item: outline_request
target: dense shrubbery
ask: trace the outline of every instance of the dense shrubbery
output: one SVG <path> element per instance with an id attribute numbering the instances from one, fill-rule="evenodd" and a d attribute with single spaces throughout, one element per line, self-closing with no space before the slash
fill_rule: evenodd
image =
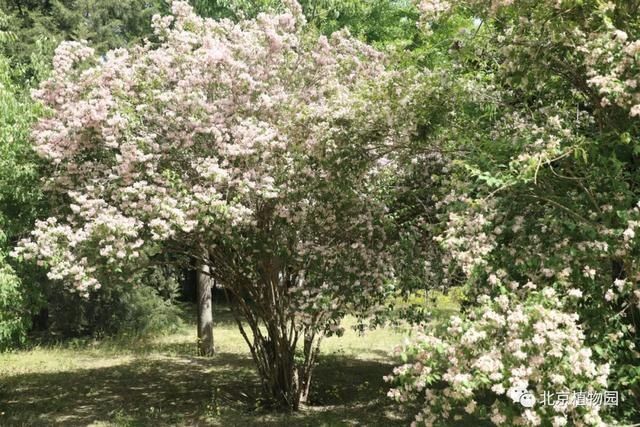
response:
<path id="1" fill-rule="evenodd" d="M 6 256 L 19 237 L 31 227 L 34 219 L 42 209 L 43 204 L 39 182 L 40 163 L 30 143 L 30 127 L 40 114 L 41 109 L 13 82 L 11 68 L 8 60 L 0 55 L 0 349 L 23 342 L 30 325 L 30 314 L 37 297 L 38 292 L 31 280 L 34 276 L 29 274 L 19 276 L 14 265 L 10 265 Z"/>
<path id="2" fill-rule="evenodd" d="M 453 401 L 478 398 L 467 410 L 490 418 L 497 424 L 601 425 L 598 417 L 574 411 L 568 420 L 541 406 L 532 411 L 503 401 L 501 389 L 524 384 L 541 398 L 541 390 L 556 391 L 606 388 L 620 392 L 620 406 L 601 407 L 603 417 L 636 419 L 640 384 L 640 355 L 637 348 L 640 295 L 636 235 L 639 194 L 638 156 L 640 135 L 636 70 L 639 43 L 638 2 L 542 1 L 447 2 L 426 0 L 420 3 L 423 14 L 422 24 L 431 38 L 453 26 L 459 28 L 447 56 L 429 72 L 450 88 L 447 104 L 449 123 L 437 125 L 425 139 L 425 147 L 438 147 L 446 153 L 447 177 L 433 184 L 435 222 L 428 230 L 442 248 L 450 279 L 466 283 L 467 307 L 462 325 L 467 329 L 483 329 L 485 318 L 472 313 L 488 299 L 527 306 L 532 295 L 558 296 L 554 317 L 572 318 L 582 329 L 574 351 L 584 348 L 596 364 L 610 364 L 608 382 L 598 385 L 555 371 L 563 366 L 536 363 L 548 347 L 564 341 L 563 335 L 555 334 L 529 342 L 518 358 L 501 362 L 502 376 L 511 380 L 487 379 L 471 359 L 482 355 L 469 349 L 451 329 L 419 340 L 406 350 L 415 357 L 416 349 L 430 349 L 435 340 L 461 361 L 459 377 L 450 374 L 451 365 L 431 356 L 417 357 L 432 363 L 433 376 L 443 381 L 445 388 L 460 391 L 459 378 L 465 378 L 464 394 L 448 399 L 452 408 L 434 413 L 443 418 L 456 416 Z M 400 376 L 407 389 L 401 383 L 394 395 L 405 402 L 411 400 L 417 383 L 426 388 L 419 371 L 402 367 Z M 500 361 L 511 332 L 507 327 L 504 336 L 489 335 L 481 353 Z M 428 393 L 423 416 L 428 426 L 433 420 L 432 409 L 442 408 L 442 394 Z M 523 325 L 536 325 L 540 322 L 538 310 L 523 310 Z M 562 374 L 562 381 L 549 383 L 549 378 Z M 496 400 L 491 410 L 485 405 Z"/>
<path id="3" fill-rule="evenodd" d="M 88 298 L 62 291 L 56 283 L 47 288 L 47 308 L 50 321 L 44 336 L 60 338 L 91 336 L 98 337 L 120 335 L 136 335 L 155 334 L 170 331 L 181 324 L 179 308 L 176 304 L 179 286 L 174 276 L 159 269 L 153 269 L 150 274 L 139 280 L 140 283 L 105 287 L 91 294 Z"/>
<path id="4" fill-rule="evenodd" d="M 560 301 L 549 287 L 542 292 L 532 292 L 525 301 L 503 295 L 492 301 L 487 297 L 482 298 L 479 306 L 458 317 L 454 316 L 443 325 L 433 330 L 423 328 L 418 334 L 415 342 L 398 351 L 411 362 L 396 368 L 388 380 L 397 384 L 388 394 L 398 402 L 412 406 L 419 402 L 415 421 L 430 425 L 440 421 L 461 419 L 468 414 L 481 418 L 488 418 L 497 425 L 538 425 L 544 420 L 551 421 L 554 426 L 588 424 L 600 424 L 599 407 L 577 406 L 570 404 L 555 407 L 538 404 L 531 408 L 523 407 L 520 401 L 521 394 L 514 394 L 513 390 L 525 390 L 540 399 L 545 392 L 570 390 L 596 392 L 604 390 L 608 384 L 609 364 L 596 365 L 591 348 L 585 347 L 584 336 L 577 315 L 564 312 Z"/>
<path id="5" fill-rule="evenodd" d="M 0 57 L 0 182 L 0 349 L 25 343 L 28 332 L 33 328 L 40 329 L 39 334 L 60 337 L 113 334 L 126 332 L 133 333 L 157 332 L 176 323 L 177 317 L 176 308 L 172 303 L 178 288 L 175 279 L 164 278 L 175 274 L 166 274 L 155 268 L 150 275 L 139 280 L 140 286 L 113 289 L 94 295 L 90 301 L 69 295 L 57 285 L 52 285 L 43 273 L 37 268 L 8 259 L 6 255 L 19 238 L 27 234 L 36 219 L 47 211 L 48 201 L 43 197 L 40 180 L 41 173 L 46 173 L 46 167 L 34 151 L 30 139 L 31 125 L 42 115 L 42 108 L 29 97 L 26 89 L 16 84 L 14 80 L 22 80 L 6 58 Z M 32 55 L 31 72 L 38 71 L 42 77 L 47 71 L 42 67 L 43 57 Z M 36 318 L 38 324 L 32 326 L 32 318 Z"/>
<path id="6" fill-rule="evenodd" d="M 0 256 L 0 351 L 20 343 L 24 342 L 28 326 L 27 318 L 25 316 L 24 298 L 20 280 L 16 275 L 12 268 L 5 262 L 4 257 Z"/>

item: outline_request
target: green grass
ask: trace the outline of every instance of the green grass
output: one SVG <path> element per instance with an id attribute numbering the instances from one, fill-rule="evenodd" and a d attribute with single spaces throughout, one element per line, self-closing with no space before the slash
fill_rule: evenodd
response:
<path id="1" fill-rule="evenodd" d="M 388 355 L 406 336 L 406 330 L 390 327 L 374 330 L 361 335 L 348 328 L 344 336 L 325 339 L 318 367 L 315 371 L 310 401 L 300 412 L 292 415 L 267 412 L 257 407 L 260 393 L 259 384 L 248 350 L 228 312 L 219 308 L 214 332 L 217 352 L 213 358 L 196 357 L 194 324 L 187 322 L 173 334 L 152 338 L 121 338 L 99 341 L 81 340 L 37 347 L 28 350 L 0 354 L 0 426 L 41 426 L 52 425 L 75 426 L 298 426 L 383 426 L 408 425 L 407 420 L 386 396 L 387 386 L 382 379 L 397 362 Z M 346 319 L 347 327 L 354 319 Z"/>

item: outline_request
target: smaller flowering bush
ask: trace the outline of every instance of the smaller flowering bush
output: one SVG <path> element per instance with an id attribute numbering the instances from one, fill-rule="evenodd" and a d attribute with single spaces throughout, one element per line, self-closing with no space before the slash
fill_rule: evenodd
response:
<path id="1" fill-rule="evenodd" d="M 428 241 L 438 243 L 447 286 L 465 283 L 466 315 L 416 340 L 402 353 L 418 367 L 406 366 L 392 376 L 397 386 L 390 395 L 408 405 L 419 404 L 418 422 L 432 423 L 464 416 L 489 419 L 498 424 L 587 425 L 601 423 L 600 417 L 634 425 L 639 418 L 640 354 L 637 349 L 640 313 L 639 215 L 637 207 L 639 182 L 640 126 L 640 39 L 637 2 L 581 0 L 507 0 L 431 1 L 415 1 L 420 13 L 420 28 L 434 45 L 446 34 L 453 43 L 446 44 L 447 54 L 427 73 L 451 76 L 451 97 L 431 98 L 452 100 L 432 117 L 447 117 L 448 122 L 431 128 L 423 147 L 453 154 L 445 159 L 447 172 L 432 197 L 434 212 L 422 216 L 430 224 Z M 542 391 L 584 391 L 603 386 L 608 368 L 606 389 L 620 393 L 620 403 L 600 408 L 567 408 L 561 411 L 539 403 L 527 409 L 505 393 L 511 386 L 524 386 L 540 401 Z M 574 368 L 574 356 L 596 365 L 595 370 Z M 496 305 L 503 294 L 510 295 L 507 308 Z M 481 334 L 471 343 L 463 341 L 464 334 Z M 516 323 L 510 310 L 525 317 Z"/>
<path id="2" fill-rule="evenodd" d="M 403 406 L 419 405 L 413 424 L 430 426 L 436 423 L 463 419 L 466 415 L 479 419 L 488 419 L 496 425 L 603 425 L 597 406 L 576 406 L 572 401 L 559 405 L 543 404 L 542 399 L 545 392 L 597 391 L 606 388 L 609 365 L 597 365 L 592 358 L 592 351 L 584 345 L 584 336 L 578 322 L 578 314 L 563 311 L 561 303 L 552 288 L 545 288 L 523 300 L 502 295 L 493 300 L 486 295 L 479 296 L 478 307 L 462 316 L 454 316 L 430 334 L 419 328 L 416 339 L 397 351 L 406 363 L 397 367 L 385 380 L 395 385 L 387 394 Z M 538 400 L 531 408 L 524 407 L 519 400 L 521 395 L 513 391 L 525 389 Z"/>
<path id="3" fill-rule="evenodd" d="M 601 98 L 601 106 L 606 107 L 615 105 L 628 110 L 631 117 L 640 116 L 640 95 L 637 76 L 640 66 L 640 40 L 631 40 L 626 32 L 611 26 L 581 48 L 586 55 L 587 72 L 589 77 L 588 84 L 596 90 Z"/>

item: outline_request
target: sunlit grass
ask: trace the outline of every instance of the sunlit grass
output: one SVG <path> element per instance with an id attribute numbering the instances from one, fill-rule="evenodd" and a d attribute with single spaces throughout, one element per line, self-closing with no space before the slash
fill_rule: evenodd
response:
<path id="1" fill-rule="evenodd" d="M 388 326 L 361 334 L 351 328 L 356 322 L 353 318 L 344 319 L 345 332 L 342 337 L 331 337 L 324 340 L 319 365 L 315 372 L 310 404 L 294 415 L 268 413 L 259 407 L 260 384 L 254 370 L 248 349 L 228 311 L 223 307 L 217 307 L 215 333 L 217 354 L 210 359 L 196 356 L 195 327 L 189 320 L 193 315 L 192 308 L 186 311 L 187 320 L 172 333 L 154 337 L 121 337 L 102 340 L 78 340 L 38 346 L 25 350 L 0 354 L 0 426 L 79 425 L 106 426 L 161 426 L 168 425 L 261 426 L 407 425 L 406 421 L 385 396 L 387 387 L 381 376 L 388 374 L 396 362 L 390 354 L 395 346 L 400 345 L 410 331 L 404 326 Z"/>

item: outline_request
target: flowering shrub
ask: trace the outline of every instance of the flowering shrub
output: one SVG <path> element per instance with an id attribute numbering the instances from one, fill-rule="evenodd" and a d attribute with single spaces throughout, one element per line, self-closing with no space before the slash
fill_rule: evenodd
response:
<path id="1" fill-rule="evenodd" d="M 462 330 L 483 330 L 483 316 L 506 295 L 510 310 L 521 304 L 527 319 L 521 324 L 532 329 L 543 314 L 534 306 L 541 303 L 552 319 L 573 319 L 573 328 L 562 321 L 562 330 L 575 332 L 566 345 L 578 354 L 587 354 L 595 366 L 610 366 L 609 376 L 570 376 L 561 364 L 531 364 L 530 358 L 554 351 L 545 340 L 530 340 L 522 351 L 537 376 L 527 383 L 537 392 L 558 390 L 558 385 L 550 382 L 553 375 L 563 375 L 566 389 L 603 388 L 620 392 L 620 405 L 590 412 L 574 407 L 565 421 L 550 408 L 525 409 L 491 390 L 494 382 L 472 384 L 470 391 L 446 374 L 453 368 L 446 358 L 454 354 L 465 380 L 478 381 L 480 368 L 474 364 L 484 354 L 502 363 L 502 375 L 508 380 L 522 371 L 508 348 L 510 329 L 486 330 L 487 341 L 478 340 L 478 348 L 466 346 L 453 329 L 437 330 L 421 336 L 409 347 L 415 356 L 430 362 L 433 377 L 423 418 L 431 421 L 444 414 L 448 418 L 465 413 L 464 406 L 475 415 L 503 423 L 598 424 L 600 417 L 637 420 L 637 400 L 640 395 L 640 354 L 637 348 L 640 313 L 637 232 L 639 189 L 637 165 L 640 148 L 640 124 L 634 106 L 638 104 L 636 40 L 640 39 L 636 2 L 558 1 L 509 0 L 495 1 L 446 2 L 448 7 L 435 8 L 445 2 L 423 2 L 423 22 L 430 24 L 428 36 L 438 40 L 440 29 L 458 26 L 446 56 L 424 74 L 439 74 L 448 89 L 447 123 L 438 126 L 425 138 L 424 149 L 439 149 L 455 153 L 446 158 L 450 172 L 434 192 L 435 212 L 429 211 L 427 237 L 439 243 L 451 283 L 464 284 L 466 299 L 461 317 Z M 392 394 L 404 405 L 421 404 L 424 393 L 417 393 L 414 385 L 398 386 Z M 408 370 L 408 382 L 423 387 L 418 374 Z"/>
<path id="2" fill-rule="evenodd" d="M 137 271 L 154 262 L 160 252 L 190 256 L 207 265 L 215 278 L 232 294 L 239 326 L 256 362 L 267 396 L 277 405 L 295 409 L 309 390 L 309 380 L 322 335 L 339 330 L 339 321 L 349 310 L 364 313 L 375 309 L 384 296 L 393 267 L 385 244 L 388 221 L 377 188 L 389 166 L 377 161 L 381 150 L 406 140 L 412 132 L 410 111 L 400 115 L 400 105 L 392 101 L 402 94 L 398 74 L 385 71 L 383 54 L 341 32 L 328 37 L 304 33 L 305 19 L 297 2 L 287 2 L 287 10 L 236 23 L 199 18 L 185 1 L 173 1 L 171 15 L 152 18 L 158 43 L 111 51 L 99 60 L 84 42 L 66 42 L 57 49 L 53 74 L 34 94 L 51 112 L 38 123 L 33 134 L 38 152 L 56 166 L 47 186 L 63 201 L 53 216 L 37 223 L 29 239 L 23 240 L 13 255 L 47 266 L 49 278 L 65 283 L 71 291 L 84 295 L 116 281 L 132 281 Z M 293 359 L 299 342 L 304 342 L 303 360 Z"/>
<path id="3" fill-rule="evenodd" d="M 415 340 L 398 351 L 408 363 L 395 368 L 392 375 L 384 378 L 396 385 L 388 394 L 399 403 L 422 401 L 413 425 L 433 425 L 437 422 L 457 420 L 469 415 L 479 418 L 487 418 L 497 425 L 602 425 L 598 407 L 578 406 L 573 402 L 556 405 L 543 405 L 541 400 L 545 392 L 552 393 L 571 390 L 592 391 L 604 389 L 607 384 L 608 364 L 598 365 L 594 362 L 591 349 L 586 346 L 577 315 L 564 312 L 554 290 L 546 287 L 542 292 L 533 292 L 526 301 L 504 295 L 492 300 L 487 294 L 479 298 L 478 306 L 461 317 L 454 316 L 436 333 L 423 329 L 418 332 Z M 514 390 L 526 390 L 539 400 L 531 408 L 523 406 Z"/>

